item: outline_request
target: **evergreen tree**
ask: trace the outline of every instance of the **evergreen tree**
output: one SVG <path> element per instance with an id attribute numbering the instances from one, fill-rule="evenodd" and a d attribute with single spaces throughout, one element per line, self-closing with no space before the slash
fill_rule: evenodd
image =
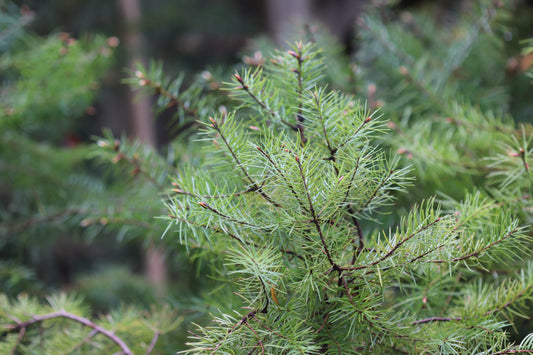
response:
<path id="1" fill-rule="evenodd" d="M 112 280 L 117 286 L 130 287 L 129 300 L 135 299 L 135 306 L 126 306 L 127 298 L 123 297 L 111 312 L 109 303 L 105 308 L 107 315 L 95 316 L 94 301 L 104 299 L 102 295 L 83 297 L 54 291 L 60 278 L 48 269 L 62 257 L 73 260 L 75 251 L 70 249 L 75 240 L 105 237 L 104 227 L 111 225 L 118 226 L 118 239 L 129 231 L 128 239 L 153 229 L 159 235 L 163 232 L 146 223 L 130 209 L 120 208 L 119 199 L 126 197 L 127 185 L 113 183 L 117 175 L 104 178 L 97 175 L 93 164 L 88 161 L 91 148 L 74 136 L 79 118 L 91 110 L 100 80 L 109 66 L 117 40 L 94 36 L 76 39 L 64 33 L 40 37 L 26 31 L 25 27 L 34 16 L 31 11 L 8 4 L 0 8 L 1 47 L 0 72 L 2 80 L 2 108 L 0 115 L 0 242 L 0 354 L 55 354 L 60 353 L 99 354 L 120 351 L 125 354 L 148 353 L 161 350 L 173 341 L 166 337 L 168 333 L 175 330 L 182 320 L 167 306 L 153 307 L 156 297 L 146 284 L 135 283 L 130 273 L 121 273 L 122 280 Z M 153 215 L 162 213 L 160 203 L 155 198 Z M 142 194 L 137 193 L 138 202 L 128 199 L 132 205 L 141 205 Z M 143 184 L 150 196 L 158 193 L 147 184 Z M 140 304 L 151 297 L 150 305 Z M 62 256 L 51 251 L 62 251 Z"/>
<path id="2" fill-rule="evenodd" d="M 22 241 L 7 236 L 24 233 L 31 243 L 37 233 L 52 235 L 66 225 L 82 226 L 84 238 L 118 229 L 118 238 L 162 239 L 172 248 L 184 246 L 203 274 L 209 272 L 214 281 L 198 278 L 198 284 L 211 286 L 216 291 L 177 307 L 179 312 L 194 310 L 197 324 L 190 334 L 188 353 L 447 353 L 482 354 L 533 353 L 531 327 L 519 321 L 530 316 L 533 287 L 530 232 L 531 186 L 528 158 L 531 153 L 530 125 L 518 125 L 510 118 L 512 97 L 504 89 L 512 90 L 504 73 L 507 11 L 516 11 L 515 2 L 463 2 L 464 13 L 444 31 L 432 23 L 433 16 L 407 12 L 397 17 L 387 5 L 360 21 L 360 46 L 353 66 L 329 38 L 307 26 L 302 36 L 309 39 L 267 56 L 264 50 L 244 59 L 249 68 L 238 69 L 227 84 L 219 84 L 219 74 L 205 71 L 186 89 L 182 78 L 167 80 L 160 64 L 140 67 L 127 82 L 157 94 L 159 110 L 175 109 L 176 133 L 190 132 L 192 140 L 176 140 L 160 151 L 105 132 L 90 155 L 110 167 L 107 180 L 78 173 L 87 149 L 67 150 L 35 140 L 57 132 L 43 133 L 52 118 L 64 119 L 79 114 L 91 100 L 91 84 L 105 67 L 105 62 L 84 60 L 102 54 L 102 39 L 90 40 L 83 47 L 68 37 L 50 38 L 41 46 L 25 46 L 23 57 L 38 62 L 54 55 L 53 68 L 72 55 L 67 63 L 82 63 L 88 75 L 48 89 L 45 101 L 22 99 L 36 95 L 34 79 L 42 80 L 43 74 L 21 64 L 21 54 L 4 56 L 6 102 L 17 109 L 4 111 L 1 152 L 7 157 L 1 171 L 12 207 L 2 211 L 2 236 L 9 246 Z M 10 264 L 3 282 L 7 296 L 0 296 L 1 353 L 155 353 L 170 349 L 173 333 L 183 319 L 164 306 L 142 311 L 146 305 L 122 306 L 99 318 L 92 315 L 88 303 L 75 296 L 60 293 L 47 297 L 47 303 L 23 294 L 35 278 L 31 269 Z M 102 278 L 85 279 L 86 296 L 102 291 Z M 44 179 L 58 182 L 59 195 L 38 183 Z M 105 274 L 114 280 L 131 277 L 116 269 Z M 123 289 L 144 293 L 144 287 L 125 281 Z M 31 174 L 24 173 L 43 157 L 50 158 Z M 147 302 L 167 303 L 161 298 L 147 296 Z M 153 219 L 168 209 L 167 219 Z M 32 118 L 31 130 L 24 123 L 26 117 Z M 57 72 L 61 82 L 69 70 Z M 530 69 L 520 61 L 519 70 Z"/>
<path id="3" fill-rule="evenodd" d="M 191 338 L 191 352 L 232 353 L 494 353 L 529 348 L 531 343 L 518 347 L 508 342 L 505 329 L 516 315 L 524 315 L 532 290 L 532 265 L 527 264 L 519 271 L 493 279 L 483 276 L 494 264 L 511 264 L 523 256 L 529 237 L 507 208 L 478 192 L 466 194 L 462 202 L 449 200 L 441 204 L 430 198 L 416 205 L 393 230 L 369 231 L 366 225 L 378 219 L 383 206 L 394 204 L 394 195 L 411 183 L 409 169 L 399 167 L 397 158 L 387 156 L 375 142 L 387 126 L 379 116 L 354 99 L 320 85 L 324 68 L 316 46 L 299 42 L 286 52 L 278 52 L 264 68 L 250 69 L 234 75 L 228 90 L 241 103 L 234 112 L 209 118 L 202 133 L 208 152 L 204 163 L 197 168 L 184 170 L 173 180 L 175 194 L 168 203 L 170 225 L 177 229 L 179 241 L 193 248 L 206 248 L 221 260 L 217 265 L 220 276 L 226 280 L 236 296 L 225 301 L 229 306 L 213 314 L 214 325 L 200 327 Z"/>

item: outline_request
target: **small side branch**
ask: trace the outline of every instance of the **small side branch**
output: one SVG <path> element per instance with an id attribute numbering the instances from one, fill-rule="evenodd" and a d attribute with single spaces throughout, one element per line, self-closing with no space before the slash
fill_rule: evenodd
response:
<path id="1" fill-rule="evenodd" d="M 412 324 L 414 325 L 435 322 L 442 322 L 457 321 L 461 321 L 467 317 L 431 317 L 415 321 Z M 486 312 L 481 316 L 488 316 L 500 311 L 510 306 L 521 297 L 528 291 L 529 291 L 530 287 L 526 287 L 526 288 L 517 294 L 514 298 L 503 305 L 492 310 Z M 478 316 L 475 316 L 471 318 L 478 318 Z"/>
<path id="2" fill-rule="evenodd" d="M 140 175 L 142 176 L 160 191 L 162 191 L 166 188 L 160 183 L 148 172 L 142 167 L 138 157 L 135 154 L 132 158 L 121 149 L 120 142 L 117 138 L 113 144 L 112 149 L 117 152 L 117 155 L 113 157 L 111 161 L 114 165 L 122 160 L 132 167 L 131 173 L 134 177 Z M 106 147 L 106 142 L 102 141 L 98 141 L 97 144 L 102 147 Z"/>
<path id="3" fill-rule="evenodd" d="M 248 313 L 244 316 L 234 325 L 227 331 L 227 335 L 233 333 L 242 326 L 242 325 L 247 323 L 250 318 L 255 318 L 255 314 L 257 313 L 257 310 L 253 310 Z M 212 350 L 211 355 L 216 354 L 217 350 L 224 344 L 224 339 L 223 339 L 212 348 L 209 348 L 209 350 Z"/>
<path id="4" fill-rule="evenodd" d="M 235 162 L 251 185 L 253 189 L 259 193 L 263 198 L 272 204 L 277 207 L 281 207 L 281 205 L 275 201 L 263 191 L 261 189 L 248 173 L 244 167 L 224 135 L 219 125 L 216 120 L 210 117 L 211 123 L 212 121 L 211 127 L 213 127 L 220 136 Z"/>
<path id="5" fill-rule="evenodd" d="M 189 108 L 178 96 L 174 95 L 168 91 L 158 82 L 156 82 L 148 78 L 140 71 L 136 71 L 135 74 L 140 80 L 139 85 L 144 87 L 148 87 L 154 90 L 157 95 L 161 95 L 169 100 L 167 107 L 168 108 L 175 106 L 183 110 L 184 113 L 189 116 L 196 117 L 197 115 L 197 110 Z"/>
<path id="6" fill-rule="evenodd" d="M 405 243 L 411 239 L 418 234 L 428 229 L 432 226 L 439 222 L 442 218 L 437 218 L 429 223 L 423 226 L 408 236 L 397 243 L 391 250 L 381 257 L 373 262 L 372 263 L 355 267 L 340 267 L 341 270 L 358 270 L 368 268 L 379 264 L 390 257 Z"/>
<path id="7" fill-rule="evenodd" d="M 440 263 L 455 262 L 477 257 L 485 251 L 491 249 L 496 245 L 504 241 L 512 236 L 516 233 L 518 232 L 519 228 L 514 228 L 514 229 L 510 231 L 501 238 L 482 248 L 471 253 L 470 254 L 455 258 L 448 261 L 446 260 L 436 260 L 430 261 L 433 263 Z"/>
<path id="8" fill-rule="evenodd" d="M 364 206 L 360 208 L 358 212 L 360 212 L 369 206 L 369 205 L 372 201 L 377 195 L 378 193 L 386 183 L 391 177 L 394 172 L 394 170 L 392 169 L 390 169 L 388 174 L 387 174 L 376 188 L 367 201 Z"/>
<path id="9" fill-rule="evenodd" d="M 229 237 L 235 240 L 242 245 L 252 246 L 256 248 L 261 248 L 258 244 L 248 241 L 243 240 L 236 235 L 228 232 L 216 226 L 201 224 L 172 215 L 168 215 L 168 217 L 187 224 L 205 229 L 210 229 L 217 233 L 219 233 Z M 292 250 L 288 249 L 280 249 L 280 252 L 296 257 L 299 259 L 304 260 L 304 258 L 296 252 Z"/>
<path id="10" fill-rule="evenodd" d="M 178 184 L 174 183 L 172 183 L 172 185 L 177 188 L 170 190 L 178 194 L 183 195 L 190 196 L 198 198 L 214 199 L 235 197 L 259 190 L 257 186 L 252 186 L 247 189 L 243 191 L 237 192 L 231 194 L 209 195 L 199 195 L 194 193 L 188 192 L 178 188 Z"/>
<path id="11" fill-rule="evenodd" d="M 292 194 L 298 202 L 301 208 L 305 211 L 309 213 L 309 209 L 305 206 L 299 198 L 294 188 L 290 182 L 286 177 L 283 172 L 272 159 L 263 149 L 258 146 L 257 145 L 257 150 L 266 158 L 278 173 L 282 177 L 289 188 Z"/>
<path id="12" fill-rule="evenodd" d="M 295 159 L 298 165 L 302 181 L 306 195 L 309 205 L 309 209 L 311 213 L 314 224 L 320 237 L 323 248 L 329 262 L 332 266 L 333 270 L 339 270 L 339 267 L 333 260 L 325 239 L 324 235 L 310 196 L 308 187 L 306 181 L 305 176 L 302 165 L 298 156 L 295 155 Z"/>
<path id="13" fill-rule="evenodd" d="M 155 331 L 150 344 L 147 349 L 144 355 L 149 355 L 154 349 L 160 335 L 160 333 L 159 331 Z"/>
<path id="14" fill-rule="evenodd" d="M 202 208 L 207 209 L 220 216 L 228 220 L 228 221 L 247 226 L 254 228 L 266 229 L 268 228 L 263 228 L 244 221 L 241 221 L 225 214 L 219 211 L 208 204 L 204 202 L 200 201 L 202 202 L 198 202 L 198 203 Z"/>
<path id="15" fill-rule="evenodd" d="M 241 76 L 237 74 L 234 74 L 235 79 L 242 85 L 236 89 L 244 90 L 252 99 L 255 102 L 263 109 L 273 118 L 280 121 L 295 131 L 299 131 L 297 125 L 292 124 L 289 122 L 278 116 L 276 112 L 271 109 L 263 102 L 249 89 L 249 85 L 245 84 Z"/>
<path id="16" fill-rule="evenodd" d="M 298 112 L 296 116 L 297 120 L 296 128 L 299 132 L 300 136 L 301 145 L 304 146 L 308 139 L 305 136 L 303 123 L 304 121 L 302 101 L 303 93 L 303 81 L 302 79 L 303 69 L 302 65 L 307 58 L 303 56 L 303 50 L 302 43 L 298 41 L 297 47 L 298 53 L 291 50 L 287 52 L 297 60 L 297 69 L 293 69 L 297 76 L 298 87 L 297 88 L 297 93 L 299 100 Z"/>
<path id="17" fill-rule="evenodd" d="M 319 97 L 316 91 L 312 93 L 316 107 L 319 114 L 319 120 L 321 124 L 322 131 L 330 156 L 326 159 L 332 161 L 333 165 L 335 171 L 337 176 L 339 175 L 339 171 L 336 165 L 336 153 L 338 149 L 333 147 L 330 141 L 325 125 L 325 119 L 322 113 L 321 106 L 321 102 Z"/>
<path id="18" fill-rule="evenodd" d="M 435 322 L 443 322 L 456 321 L 460 321 L 464 318 L 460 317 L 429 317 L 431 318 L 427 318 L 415 321 L 411 324 L 418 325 L 416 324 L 421 324 Z"/>
<path id="19" fill-rule="evenodd" d="M 11 330 L 20 329 L 21 338 L 23 336 L 27 327 L 37 323 L 43 322 L 43 321 L 55 318 L 66 318 L 74 321 L 91 328 L 95 331 L 105 336 L 121 348 L 123 353 L 126 355 L 134 355 L 130 348 L 126 345 L 122 339 L 112 332 L 100 326 L 88 319 L 62 310 L 61 311 L 35 316 L 27 321 L 21 322 L 17 321 L 14 325 L 7 326 L 6 329 Z"/>

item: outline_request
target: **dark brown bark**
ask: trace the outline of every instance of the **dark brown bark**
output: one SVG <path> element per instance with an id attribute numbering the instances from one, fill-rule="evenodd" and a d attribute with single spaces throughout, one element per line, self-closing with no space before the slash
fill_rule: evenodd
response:
<path id="1" fill-rule="evenodd" d="M 124 45 L 128 55 L 128 67 L 133 70 L 136 62 L 146 62 L 144 55 L 144 46 L 145 40 L 143 35 L 138 28 L 141 18 L 141 4 L 139 0 L 118 0 L 118 4 L 125 23 L 125 30 L 123 36 Z M 145 143 L 155 147 L 157 145 L 156 138 L 156 132 L 152 110 L 152 104 L 149 96 L 138 96 L 130 91 L 128 101 L 131 120 L 131 133 L 140 140 Z M 167 268 L 164 250 L 151 242 L 146 251 L 145 258 L 145 272 L 148 278 L 157 289 L 159 293 L 163 293 L 167 285 Z"/>

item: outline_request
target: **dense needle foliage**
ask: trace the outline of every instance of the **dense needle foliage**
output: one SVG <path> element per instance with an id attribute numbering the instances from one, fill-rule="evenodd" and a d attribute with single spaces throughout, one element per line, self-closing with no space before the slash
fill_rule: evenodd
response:
<path id="1" fill-rule="evenodd" d="M 514 122 L 527 119 L 530 106 L 515 86 L 531 68 L 531 47 L 510 60 L 505 52 L 511 14 L 516 12 L 518 1 L 462 1 L 451 23 L 434 21 L 439 11 L 395 14 L 385 1 L 358 21 L 357 55 L 349 59 L 331 38 L 309 25 L 284 51 L 256 50 L 230 78 L 219 70 L 203 71 L 191 81 L 187 78 L 167 79 L 160 64 L 141 65 L 125 82 L 156 95 L 158 112 L 175 113 L 168 135 L 178 137 L 160 150 L 105 131 L 92 148 L 67 139 L 74 118 L 87 113 L 117 41 L 91 36 L 77 40 L 64 33 L 42 39 L 22 31 L 32 13 L 5 13 L 0 19 L 6 29 L 0 47 L 5 52 L 0 59 L 4 108 L 0 114 L 1 192 L 0 241 L 2 256 L 0 311 L 0 352 L 17 354 L 82 353 L 154 354 L 174 351 L 183 337 L 189 335 L 187 352 L 217 354 L 409 353 L 480 354 L 533 353 L 532 323 L 533 263 L 531 259 L 532 181 L 530 171 L 532 126 Z M 103 266 L 103 273 L 79 279 L 75 287 L 80 295 L 52 292 L 39 283 L 33 267 L 46 258 L 56 241 L 78 239 L 92 241 L 112 235 L 122 246 L 134 240 L 166 247 L 170 268 L 181 276 L 168 299 L 152 291 L 146 281 L 120 268 Z M 186 263 L 184 250 L 197 267 L 197 274 L 172 268 Z M 179 328 L 184 316 L 193 321 L 188 333 Z M 106 177 L 98 176 L 101 166 L 94 162 L 105 162 Z M 28 255 L 28 266 L 16 264 Z"/>
<path id="2" fill-rule="evenodd" d="M 505 329 L 513 317 L 523 312 L 524 301 L 531 299 L 532 265 L 527 265 L 519 272 L 490 279 L 482 274 L 494 265 L 513 263 L 522 253 L 528 239 L 518 221 L 512 218 L 506 207 L 477 192 L 465 196 L 463 202 L 447 201 L 441 204 L 430 198 L 416 206 L 390 231 L 369 230 L 365 227 L 379 218 L 381 207 L 394 204 L 394 196 L 411 182 L 408 168 L 399 168 L 396 158 L 388 156 L 375 142 L 385 129 L 385 122 L 355 99 L 321 85 L 323 67 L 317 46 L 298 42 L 290 50 L 276 53 L 265 67 L 236 73 L 228 87 L 229 93 L 241 103 L 236 111 L 208 118 L 203 134 L 207 156 L 200 168 L 182 171 L 173 181 L 175 195 L 168 203 L 172 230 L 177 229 L 177 238 L 191 248 L 210 248 L 224 260 L 219 273 L 230 282 L 238 300 L 228 301 L 233 308 L 213 314 L 215 324 L 200 328 L 191 338 L 191 351 L 267 353 L 393 353 L 398 351 L 412 353 L 491 353 L 508 348 Z"/>

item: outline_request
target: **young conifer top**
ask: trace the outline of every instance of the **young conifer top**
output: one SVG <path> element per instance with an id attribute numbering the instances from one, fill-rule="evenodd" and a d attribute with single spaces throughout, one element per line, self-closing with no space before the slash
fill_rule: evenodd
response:
<path id="1" fill-rule="evenodd" d="M 277 52 L 265 66 L 235 73 L 227 89 L 240 104 L 234 112 L 220 114 L 206 119 L 202 136 L 208 153 L 205 162 L 200 167 L 184 169 L 174 180 L 173 196 L 168 203 L 170 227 L 177 232 L 180 242 L 191 248 L 205 249 L 223 261 L 217 264 L 217 272 L 228 281 L 233 293 L 225 298 L 226 307 L 215 312 L 211 326 L 200 326 L 190 337 L 190 352 L 271 354 L 356 353 L 493 353 L 512 348 L 504 331 L 533 291 L 532 264 L 525 268 L 521 274 L 491 279 L 482 273 L 498 263 L 511 263 L 519 253 L 527 238 L 519 224 L 503 207 L 478 192 L 467 195 L 463 202 L 447 201 L 444 205 L 431 198 L 416 206 L 388 231 L 380 231 L 376 224 L 387 206 L 393 206 L 395 196 L 411 183 L 409 168 L 399 166 L 397 157 L 390 156 L 377 145 L 376 139 L 386 128 L 385 122 L 353 97 L 329 89 L 322 84 L 323 54 L 314 44 L 297 42 L 286 52 Z"/>

